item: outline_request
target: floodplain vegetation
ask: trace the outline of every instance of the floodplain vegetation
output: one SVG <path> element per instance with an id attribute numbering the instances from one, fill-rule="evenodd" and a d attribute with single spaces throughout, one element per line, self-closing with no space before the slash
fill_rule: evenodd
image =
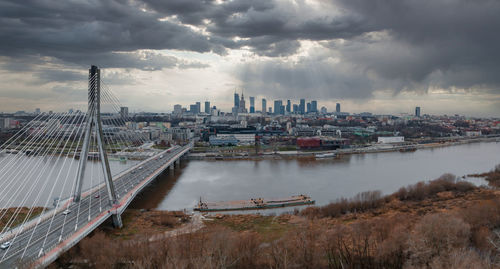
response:
<path id="1" fill-rule="evenodd" d="M 35 207 L 31 208 L 25 207 L 20 207 L 16 208 L 4 208 L 0 209 L 0 216 L 2 216 L 0 219 L 0 230 L 5 230 L 3 229 L 15 227 L 23 223 L 25 223 L 34 218 L 40 214 L 44 211 L 44 207 Z"/>
<path id="2" fill-rule="evenodd" d="M 492 172 L 481 174 L 491 185 L 478 187 L 449 174 L 428 182 L 421 182 L 401 189 L 393 194 L 384 196 L 379 191 L 363 192 L 350 199 L 343 198 L 324 206 L 315 206 L 291 213 L 277 216 L 249 215 L 216 215 L 205 221 L 202 229 L 176 236 L 166 237 L 160 240 L 149 240 L 151 233 L 140 233 L 124 238 L 100 228 L 52 264 L 53 268 L 169 268 L 358 268 L 500 268 L 500 191 L 496 189 L 500 181 L 500 164 Z M 186 219 L 181 214 L 156 217 L 151 225 L 167 226 L 173 229 Z M 139 215 L 134 217 L 144 222 Z"/>

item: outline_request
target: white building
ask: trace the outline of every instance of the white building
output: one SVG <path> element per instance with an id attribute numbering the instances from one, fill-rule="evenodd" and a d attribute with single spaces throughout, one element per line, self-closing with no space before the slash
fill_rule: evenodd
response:
<path id="1" fill-rule="evenodd" d="M 466 131 L 465 134 L 465 136 L 471 137 L 476 136 L 480 136 L 482 135 L 481 131 Z"/>
<path id="2" fill-rule="evenodd" d="M 391 143 L 400 143 L 404 142 L 404 137 L 402 136 L 392 136 L 390 137 L 378 137 L 378 143 L 388 144 Z"/>

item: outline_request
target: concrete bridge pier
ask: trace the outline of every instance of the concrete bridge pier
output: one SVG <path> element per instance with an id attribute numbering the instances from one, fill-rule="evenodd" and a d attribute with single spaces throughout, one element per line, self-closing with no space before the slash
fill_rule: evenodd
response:
<path id="1" fill-rule="evenodd" d="M 174 169 L 175 163 L 172 163 L 169 167 L 170 172 L 171 171 L 174 171 L 175 167 Z"/>
<path id="2" fill-rule="evenodd" d="M 122 228 L 123 226 L 123 221 L 122 223 L 121 215 L 117 213 L 116 213 L 112 215 L 112 219 L 113 227 L 116 228 Z"/>

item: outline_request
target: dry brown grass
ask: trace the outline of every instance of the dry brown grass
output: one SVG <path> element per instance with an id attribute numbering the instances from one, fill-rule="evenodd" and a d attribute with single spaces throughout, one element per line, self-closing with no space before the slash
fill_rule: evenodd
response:
<path id="1" fill-rule="evenodd" d="M 408 187 L 404 196 L 400 192 L 384 197 L 376 192 L 363 193 L 353 198 L 340 200 L 331 205 L 306 210 L 296 215 L 267 216 L 253 215 L 226 215 L 206 223 L 208 227 L 195 232 L 152 242 L 137 237 L 133 240 L 117 240 L 102 232 L 96 232 L 62 257 L 53 267 L 98 268 L 336 268 L 494 268 L 499 263 L 500 251 L 493 243 L 500 245 L 500 233 L 495 232 L 500 225 L 500 198 L 497 190 L 472 187 L 445 176 L 431 182 Z M 148 219 L 156 226 L 170 226 L 173 215 L 151 212 Z"/>
<path id="2" fill-rule="evenodd" d="M 29 221 L 37 216 L 43 211 L 43 207 L 36 207 L 31 210 L 31 213 L 29 208 L 25 207 L 17 208 L 0 209 L 0 215 L 4 215 L 0 220 L 0 230 L 4 228 L 6 224 L 7 225 L 12 228 L 20 224 L 25 221 Z"/>
<path id="3" fill-rule="evenodd" d="M 469 176 L 474 177 L 484 177 L 487 182 L 488 180 L 489 185 L 493 186 L 494 187 L 500 187 L 500 164 L 499 164 L 495 166 L 495 168 L 491 171 L 486 173 L 476 174 L 469 175 Z"/>

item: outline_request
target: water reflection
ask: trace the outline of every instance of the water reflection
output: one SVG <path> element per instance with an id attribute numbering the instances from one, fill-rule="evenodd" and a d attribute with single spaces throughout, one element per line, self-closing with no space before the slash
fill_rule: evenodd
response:
<path id="1" fill-rule="evenodd" d="M 158 180 L 159 183 L 148 189 L 134 206 L 138 208 L 154 208 L 173 210 L 192 208 L 200 196 L 207 200 L 213 201 L 247 199 L 255 197 L 278 198 L 302 193 L 310 195 L 320 206 L 341 197 L 350 197 L 360 192 L 371 190 L 380 190 L 386 194 L 394 192 L 401 187 L 423 180 L 434 179 L 447 172 L 460 176 L 468 174 L 489 171 L 500 162 L 500 143 L 478 143 L 447 147 L 419 150 L 409 153 L 394 152 L 370 154 L 345 155 L 337 159 L 316 160 L 308 158 L 280 160 L 240 161 L 192 161 L 183 163 L 184 167 L 179 174 L 177 169 L 174 175 L 168 174 Z"/>
<path id="2" fill-rule="evenodd" d="M 59 156 L 29 156 L 18 154 L 5 154 L 0 157 L 0 207 L 25 205 L 26 206 L 51 206 L 54 198 L 59 197 L 63 199 L 70 196 L 74 186 L 79 161 L 72 158 L 56 158 Z M 85 190 L 93 186 L 103 183 L 102 170 L 100 162 L 96 161 L 88 161 L 82 188 Z M 115 175 L 139 162 L 130 160 L 126 162 L 110 161 L 111 174 Z"/>
<path id="3" fill-rule="evenodd" d="M 180 177 L 182 176 L 184 168 L 187 166 L 187 162 L 181 162 L 180 169 L 176 167 L 174 171 L 167 169 L 159 176 L 153 181 L 140 193 L 136 197 L 129 207 L 135 209 L 149 209 L 156 208 L 165 198 L 168 194 L 175 186 Z"/>

